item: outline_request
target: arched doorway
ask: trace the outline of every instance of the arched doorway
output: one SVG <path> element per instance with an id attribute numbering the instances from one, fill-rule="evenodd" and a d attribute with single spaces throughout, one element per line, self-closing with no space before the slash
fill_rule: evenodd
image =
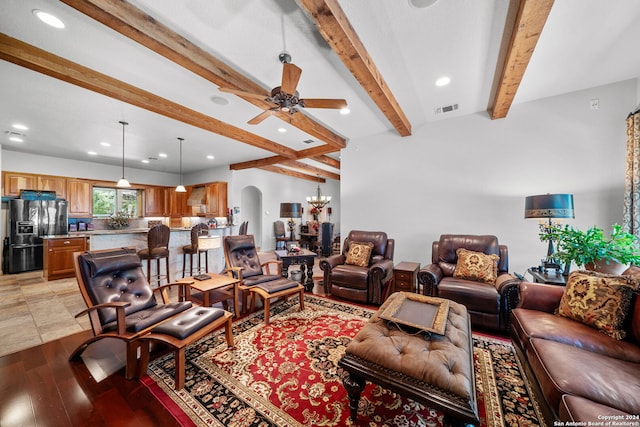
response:
<path id="1" fill-rule="evenodd" d="M 256 247 L 262 247 L 262 218 L 261 214 L 262 210 L 262 193 L 256 186 L 247 186 L 241 190 L 241 203 L 240 222 L 248 221 L 248 234 L 254 235 Z"/>

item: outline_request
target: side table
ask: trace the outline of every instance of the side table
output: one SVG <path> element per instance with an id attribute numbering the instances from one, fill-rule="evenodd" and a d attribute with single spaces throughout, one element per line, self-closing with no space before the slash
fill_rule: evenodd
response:
<path id="1" fill-rule="evenodd" d="M 393 273 L 393 292 L 401 291 L 412 292 L 416 292 L 417 275 L 420 268 L 420 263 L 410 262 L 405 262 L 403 261 L 394 266 Z"/>
<path id="2" fill-rule="evenodd" d="M 197 292 L 187 295 L 188 299 L 200 303 L 205 307 L 209 307 L 218 302 L 223 302 L 224 309 L 227 309 L 226 302 L 229 298 L 233 300 L 234 315 L 237 319 L 240 315 L 238 303 L 239 298 L 238 296 L 239 290 L 238 286 L 239 280 L 229 276 L 209 273 L 210 278 L 203 280 L 197 280 L 193 277 L 187 277 L 178 281 L 189 283 L 191 289 Z M 245 306 L 242 310 L 246 310 Z"/>
<path id="3" fill-rule="evenodd" d="M 275 253 L 278 260 L 282 261 L 282 277 L 288 277 L 288 270 L 291 265 L 300 265 L 301 277 L 300 283 L 304 286 L 306 291 L 309 292 L 313 290 L 314 283 L 313 280 L 313 267 L 317 253 L 302 248 L 299 252 L 291 253 L 285 250 L 276 250 Z"/>
<path id="4" fill-rule="evenodd" d="M 526 271 L 532 276 L 535 283 L 541 283 L 557 285 L 562 286 L 566 285 L 566 276 L 562 275 L 562 273 L 558 273 L 554 271 L 545 271 L 540 269 L 536 267 L 532 267 Z"/>

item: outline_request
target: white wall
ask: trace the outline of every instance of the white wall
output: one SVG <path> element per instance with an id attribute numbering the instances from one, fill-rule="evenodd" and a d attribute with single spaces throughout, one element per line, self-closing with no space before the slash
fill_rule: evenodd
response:
<path id="1" fill-rule="evenodd" d="M 383 230 L 396 240 L 395 261 L 430 262 L 432 241 L 444 233 L 496 234 L 500 242 L 509 246 L 510 270 L 522 273 L 530 266 L 537 265 L 546 254 L 546 245 L 539 241 L 537 222 L 524 219 L 524 198 L 529 195 L 549 193 L 574 193 L 576 219 L 568 222 L 580 229 L 595 225 L 608 229 L 612 223 L 621 223 L 624 182 L 626 133 L 625 118 L 637 103 L 637 79 L 513 106 L 506 119 L 491 121 L 485 113 L 438 121 L 413 130 L 413 135 L 405 138 L 389 133 L 352 141 L 342 153 L 341 202 L 343 207 L 341 217 L 343 238 L 352 229 Z M 590 110 L 589 100 L 599 98 L 600 110 Z"/>
<path id="2" fill-rule="evenodd" d="M 280 202 L 301 202 L 305 213 L 301 221 L 305 222 L 310 219 L 308 214 L 309 206 L 305 200 L 306 196 L 315 195 L 318 183 L 290 177 L 257 169 L 249 169 L 247 170 L 233 171 L 231 180 L 232 184 L 229 196 L 229 206 L 239 206 L 242 189 L 248 186 L 253 186 L 262 191 L 261 238 L 255 240 L 262 241 L 262 250 L 271 250 L 275 248 L 275 237 L 273 229 L 273 222 L 281 219 L 279 215 Z M 329 179 L 324 183 L 320 184 L 322 195 L 333 196 L 330 205 L 332 209 L 331 222 L 335 223 L 336 234 L 340 229 L 340 216 L 341 208 L 340 185 L 338 181 Z M 300 224 L 301 220 L 297 219 L 296 224 Z M 241 211 L 245 208 L 240 205 Z"/>

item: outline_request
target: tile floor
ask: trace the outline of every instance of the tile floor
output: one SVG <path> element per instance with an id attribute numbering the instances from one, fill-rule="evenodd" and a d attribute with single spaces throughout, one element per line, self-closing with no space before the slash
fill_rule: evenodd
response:
<path id="1" fill-rule="evenodd" d="M 0 344 L 0 356 L 24 349 L 90 328 L 88 316 L 82 316 L 76 319 L 75 315 L 87 308 L 80 294 L 75 278 L 52 281 L 44 281 L 42 270 L 12 275 L 0 275 Z"/>

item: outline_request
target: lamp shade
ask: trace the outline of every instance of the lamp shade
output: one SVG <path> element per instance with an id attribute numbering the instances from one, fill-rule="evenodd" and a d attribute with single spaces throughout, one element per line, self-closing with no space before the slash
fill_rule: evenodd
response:
<path id="1" fill-rule="evenodd" d="M 573 198 L 573 194 L 546 194 L 542 195 L 527 196 L 525 200 L 525 207 L 524 218 L 575 218 L 574 211 Z"/>
<path id="2" fill-rule="evenodd" d="M 301 203 L 280 203 L 280 218 L 301 218 L 302 214 L 301 210 L 302 208 Z"/>
<path id="3" fill-rule="evenodd" d="M 198 237 L 198 250 L 207 250 L 219 248 L 221 247 L 221 236 L 213 236 L 203 235 Z"/>

